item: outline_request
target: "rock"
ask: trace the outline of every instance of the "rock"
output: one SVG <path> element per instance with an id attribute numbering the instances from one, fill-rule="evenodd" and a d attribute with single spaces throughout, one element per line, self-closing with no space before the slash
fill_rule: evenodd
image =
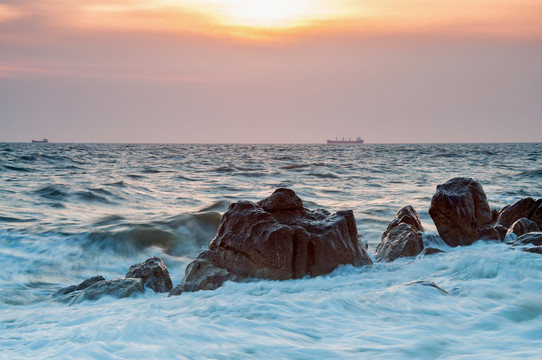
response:
<path id="1" fill-rule="evenodd" d="M 523 249 L 523 251 L 532 253 L 541 254 L 542 254 L 542 246 L 537 246 L 533 247 L 528 247 Z"/>
<path id="2" fill-rule="evenodd" d="M 97 282 L 106 280 L 103 276 L 99 275 L 98 275 L 85 280 L 84 281 L 77 285 L 73 285 L 59 290 L 52 295 L 54 297 L 63 296 L 61 295 L 66 295 L 75 291 L 83 290 Z"/>
<path id="3" fill-rule="evenodd" d="M 418 255 L 423 249 L 423 242 L 421 233 L 423 229 L 421 222 L 417 213 L 412 206 L 405 206 L 398 211 L 394 220 L 388 226 L 382 237 L 381 241 L 376 250 L 376 256 L 380 261 L 389 262 L 393 261 L 400 257 L 408 257 Z"/>
<path id="4" fill-rule="evenodd" d="M 172 291 L 172 282 L 167 268 L 160 257 L 152 257 L 143 262 L 131 266 L 125 277 L 128 278 L 140 278 L 143 280 L 143 284 L 156 292 L 161 293 Z"/>
<path id="5" fill-rule="evenodd" d="M 242 201 L 231 204 L 221 220 L 217 234 L 209 245 L 209 249 L 200 254 L 194 265 L 187 268 L 185 288 L 194 291 L 221 283 L 221 279 L 235 275 L 238 280 L 250 277 L 279 280 L 321 275 L 329 273 L 342 264 L 364 265 L 373 263 L 359 239 L 353 211 L 342 211 L 332 214 L 323 209 L 311 210 L 305 209 L 301 200 L 292 190 L 280 188 L 276 190 L 271 196 L 257 203 Z"/>
<path id="6" fill-rule="evenodd" d="M 424 230 L 420 220 L 419 216 L 413 207 L 409 205 L 407 205 L 398 210 L 396 214 L 395 218 L 388 226 L 386 230 L 382 236 L 382 238 L 386 236 L 388 232 L 396 226 L 401 223 L 405 223 L 411 225 L 413 229 L 417 231 L 424 232 Z"/>
<path id="7" fill-rule="evenodd" d="M 530 218 L 531 209 L 535 204 L 535 200 L 531 197 L 522 199 L 511 205 L 505 206 L 501 211 L 498 219 L 497 224 L 509 228 L 513 223 L 522 218 Z"/>
<path id="8" fill-rule="evenodd" d="M 425 256 L 427 255 L 431 255 L 439 253 L 443 253 L 445 252 L 441 250 L 436 248 L 428 247 L 423 250 L 421 254 Z"/>
<path id="9" fill-rule="evenodd" d="M 498 239 L 501 241 L 504 241 L 507 233 L 507 228 L 501 225 L 497 225 L 493 228 L 497 231 L 498 235 Z"/>
<path id="10" fill-rule="evenodd" d="M 540 204 L 534 210 L 532 215 L 529 219 L 536 223 L 539 228 L 542 229 L 542 204 Z M 542 201 L 542 199 L 537 200 L 540 201 Z"/>
<path id="11" fill-rule="evenodd" d="M 123 279 L 107 280 L 97 282 L 86 288 L 77 292 L 72 293 L 71 300 L 70 305 L 77 304 L 87 300 L 96 300 L 107 295 L 122 298 L 128 297 L 138 293 L 144 293 L 144 287 L 142 279 L 128 278 Z"/>
<path id="12" fill-rule="evenodd" d="M 423 244 L 422 235 L 409 224 L 401 223 L 393 228 L 382 240 L 376 250 L 376 256 L 380 261 L 389 262 L 393 261 L 400 257 L 407 257 L 419 255 L 423 249 Z"/>
<path id="13" fill-rule="evenodd" d="M 476 240 L 493 237 L 498 240 L 498 234 L 496 230 L 491 230 L 492 217 L 486 196 L 481 185 L 476 181 L 470 178 L 454 178 L 443 184 L 437 186 L 437 190 L 432 199 L 429 213 L 435 224 L 440 237 L 450 246 L 463 246 L 472 244 Z"/>
<path id="14" fill-rule="evenodd" d="M 443 294 L 448 295 L 448 292 L 440 287 L 435 283 L 431 281 L 419 280 L 415 280 L 417 281 L 413 281 L 402 284 L 402 285 L 407 286 L 416 286 L 418 285 L 425 286 L 433 288 L 437 290 Z"/>
<path id="15" fill-rule="evenodd" d="M 183 292 L 191 292 L 199 290 L 213 290 L 221 286 L 227 280 L 236 281 L 238 277 L 235 274 L 231 273 L 224 269 L 215 266 L 208 261 L 199 259 L 197 259 L 189 264 L 185 272 L 185 276 L 181 284 L 178 285 L 170 291 L 169 296 L 175 295 L 179 295 Z"/>
<path id="16" fill-rule="evenodd" d="M 511 225 L 507 232 L 507 235 L 514 234 L 519 237 L 520 236 L 527 233 L 540 231 L 538 225 L 534 222 L 526 218 L 521 218 L 515 222 Z"/>
<path id="17" fill-rule="evenodd" d="M 514 241 L 511 242 L 511 245 L 516 246 L 522 246 L 531 244 L 535 246 L 542 246 L 542 232 L 531 232 L 520 236 Z"/>

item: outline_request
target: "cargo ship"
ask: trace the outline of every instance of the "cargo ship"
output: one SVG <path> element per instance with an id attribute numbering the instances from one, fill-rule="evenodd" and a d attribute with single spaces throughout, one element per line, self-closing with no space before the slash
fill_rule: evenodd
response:
<path id="1" fill-rule="evenodd" d="M 358 137 L 354 140 L 353 141 L 350 137 L 347 141 L 343 136 L 342 140 L 341 140 L 337 138 L 334 140 L 327 140 L 327 144 L 363 144 L 364 142 L 364 140 L 360 137 Z"/>
<path id="2" fill-rule="evenodd" d="M 48 143 L 48 139 L 45 138 L 41 140 L 32 140 L 32 143 Z"/>

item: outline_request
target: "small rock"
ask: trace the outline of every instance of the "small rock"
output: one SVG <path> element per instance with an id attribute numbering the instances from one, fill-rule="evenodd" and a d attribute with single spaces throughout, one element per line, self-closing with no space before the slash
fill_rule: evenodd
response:
<path id="1" fill-rule="evenodd" d="M 439 253 L 444 253 L 444 251 L 436 248 L 428 247 L 423 250 L 421 254 L 425 256 L 430 255 L 436 254 Z"/>
<path id="2" fill-rule="evenodd" d="M 413 281 L 405 283 L 402 285 L 409 286 L 414 286 L 418 285 L 430 287 L 437 289 L 440 292 L 447 295 L 449 293 L 440 287 L 435 283 L 431 281 L 417 280 L 415 281 Z"/>
<path id="3" fill-rule="evenodd" d="M 191 292 L 201 290 L 214 290 L 221 286 L 224 282 L 229 280 L 233 281 L 237 280 L 238 277 L 224 269 L 215 266 L 207 260 L 197 259 L 189 264 L 185 272 L 185 276 L 181 284 L 178 285 L 170 291 L 168 296 L 179 295 L 183 292 Z"/>
<path id="4" fill-rule="evenodd" d="M 83 290 L 97 282 L 106 280 L 103 276 L 99 275 L 95 276 L 85 280 L 79 284 L 78 285 L 74 285 L 60 289 L 51 296 L 55 297 L 58 297 L 64 295 L 66 295 L 75 291 Z"/>
<path id="5" fill-rule="evenodd" d="M 507 235 L 514 234 L 519 237 L 520 236 L 527 233 L 540 231 L 540 230 L 537 224 L 527 218 L 521 218 L 515 222 L 511 225 L 507 232 Z"/>
<path id="6" fill-rule="evenodd" d="M 533 247 L 528 247 L 523 249 L 523 251 L 532 253 L 541 254 L 542 254 L 542 246 L 537 246 Z"/>
<path id="7" fill-rule="evenodd" d="M 531 244 L 535 246 L 542 246 L 542 232 L 531 232 L 525 234 L 518 237 L 515 241 L 511 242 L 511 245 L 516 246 L 522 246 Z"/>
<path id="8" fill-rule="evenodd" d="M 388 226 L 382 237 L 381 241 L 376 250 L 376 257 L 381 261 L 390 262 L 395 260 L 400 257 L 408 257 L 418 255 L 423 249 L 423 242 L 421 233 L 423 229 L 421 222 L 417 213 L 412 206 L 405 206 L 398 211 L 394 220 Z"/>
<path id="9" fill-rule="evenodd" d="M 70 305 L 80 303 L 86 300 L 96 300 L 107 295 L 122 298 L 128 297 L 138 293 L 144 293 L 144 288 L 142 279 L 128 278 L 123 279 L 107 280 L 97 282 L 86 288 L 77 292 L 74 292 L 71 300 Z"/>
<path id="10" fill-rule="evenodd" d="M 140 263 L 131 266 L 125 277 L 128 278 L 140 278 L 143 280 L 143 284 L 156 292 L 161 293 L 172 291 L 172 282 L 167 268 L 160 257 L 152 257 Z"/>

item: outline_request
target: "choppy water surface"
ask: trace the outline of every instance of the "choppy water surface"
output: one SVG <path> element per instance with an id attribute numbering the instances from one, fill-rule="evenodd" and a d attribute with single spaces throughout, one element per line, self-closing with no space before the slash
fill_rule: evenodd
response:
<path id="1" fill-rule="evenodd" d="M 161 145 L 99 144 L 0 144 L 0 357 L 19 358 L 223 358 L 298 358 L 539 358 L 542 335 L 542 256 L 513 249 L 504 244 L 480 241 L 470 247 L 450 249 L 441 245 L 427 210 L 436 185 L 456 176 L 469 176 L 481 181 L 491 206 L 497 208 L 527 196 L 542 197 L 542 144 L 452 144 L 336 146 L 318 145 Z M 230 203 L 240 200 L 259 200 L 268 196 L 278 187 L 293 188 L 308 208 L 322 207 L 331 211 L 353 209 L 363 241 L 368 243 L 371 257 L 384 229 L 400 207 L 409 204 L 417 209 L 427 230 L 425 241 L 439 244 L 447 253 L 360 268 L 345 266 L 327 276 L 280 282 L 228 283 L 218 290 L 184 294 L 173 298 L 149 292 L 137 298 L 119 299 L 106 298 L 69 307 L 49 301 L 52 292 L 100 273 L 107 278 L 123 277 L 129 266 L 156 254 L 164 259 L 175 285 L 181 282 L 185 267 L 213 238 L 221 215 Z M 449 293 L 412 281 L 433 281 Z"/>

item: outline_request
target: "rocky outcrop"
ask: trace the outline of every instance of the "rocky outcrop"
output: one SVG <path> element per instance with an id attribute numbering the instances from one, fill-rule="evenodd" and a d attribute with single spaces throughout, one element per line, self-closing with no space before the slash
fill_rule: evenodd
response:
<path id="1" fill-rule="evenodd" d="M 144 293 L 144 288 L 142 279 L 127 278 L 123 279 L 107 280 L 97 282 L 90 286 L 74 294 L 77 294 L 70 300 L 70 305 L 77 304 L 86 300 L 96 300 L 107 295 L 119 298 L 129 297 L 138 293 Z"/>
<path id="2" fill-rule="evenodd" d="M 56 298 L 57 297 L 64 295 L 66 295 L 75 291 L 79 291 L 85 289 L 90 286 L 97 282 L 106 280 L 103 276 L 99 275 L 98 275 L 85 280 L 84 281 L 77 285 L 72 285 L 61 289 L 54 293 L 52 296 Z"/>
<path id="3" fill-rule="evenodd" d="M 301 200 L 292 190 L 280 188 L 276 190 L 271 196 L 257 203 L 242 201 L 232 204 L 222 218 L 216 236 L 209 245 L 209 249 L 200 254 L 195 264 L 188 265 L 183 288 L 193 291 L 220 286 L 222 279 L 235 275 L 236 279 L 257 278 L 280 280 L 320 275 L 329 273 L 342 264 L 364 265 L 373 263 L 359 240 L 353 211 L 340 211 L 334 214 L 322 209 L 312 210 L 305 209 Z M 227 273 L 220 272 L 224 269 Z"/>
<path id="4" fill-rule="evenodd" d="M 400 257 L 407 257 L 419 255 L 423 249 L 423 242 L 421 233 L 423 229 L 421 222 L 417 213 L 412 206 L 405 206 L 398 211 L 394 220 L 388 226 L 382 236 L 381 241 L 376 250 L 376 256 L 380 261 L 389 262 L 393 261 Z"/>
<path id="5" fill-rule="evenodd" d="M 528 247 L 523 249 L 523 251 L 532 253 L 541 254 L 542 254 L 542 246 L 536 246 L 532 247 Z"/>
<path id="6" fill-rule="evenodd" d="M 513 234 L 517 237 L 521 236 L 527 233 L 536 232 L 540 231 L 540 230 L 537 224 L 527 218 L 521 218 L 512 224 L 509 228 L 507 232 L 507 236 Z"/>
<path id="7" fill-rule="evenodd" d="M 435 224 L 440 237 L 450 246 L 463 246 L 472 244 L 475 241 L 481 239 L 499 239 L 498 232 L 492 226 L 492 215 L 487 200 L 486 196 L 481 185 L 476 181 L 470 178 L 454 178 L 443 184 L 437 186 L 437 190 L 432 199 L 429 211 L 429 213 Z"/>
<path id="8" fill-rule="evenodd" d="M 172 282 L 167 268 L 160 257 L 152 257 L 143 262 L 131 266 L 125 277 L 128 278 L 141 278 L 145 286 L 150 288 L 156 292 L 161 293 L 172 291 Z"/>
<path id="9" fill-rule="evenodd" d="M 530 219 L 536 214 L 535 220 L 540 216 L 542 216 L 542 209 L 539 210 L 539 208 L 542 204 L 542 198 L 536 201 L 532 198 L 528 197 L 520 200 L 515 203 L 511 205 L 506 206 L 500 211 L 498 220 L 497 224 L 508 228 L 519 219 L 524 218 Z"/>
<path id="10" fill-rule="evenodd" d="M 509 243 L 512 245 L 515 246 L 525 246 L 527 245 L 542 246 L 542 232 L 531 232 L 520 236 L 515 240 Z"/>
<path id="11" fill-rule="evenodd" d="M 141 279 L 128 278 L 128 279 L 105 280 L 102 276 L 96 276 L 82 282 L 81 284 L 64 288 L 58 291 L 53 294 L 54 301 L 72 304 L 76 304 L 86 300 L 96 300 L 104 296 L 108 295 L 120 298 L 127 297 L 137 293 L 144 293 L 144 287 Z"/>
<path id="12" fill-rule="evenodd" d="M 185 272 L 185 276 L 181 284 L 178 285 L 170 291 L 169 296 L 175 295 L 179 295 L 183 292 L 191 292 L 199 290 L 213 290 L 221 286 L 225 281 L 237 281 L 238 276 L 222 268 L 217 267 L 208 261 L 200 259 L 197 259 L 189 264 Z"/>

